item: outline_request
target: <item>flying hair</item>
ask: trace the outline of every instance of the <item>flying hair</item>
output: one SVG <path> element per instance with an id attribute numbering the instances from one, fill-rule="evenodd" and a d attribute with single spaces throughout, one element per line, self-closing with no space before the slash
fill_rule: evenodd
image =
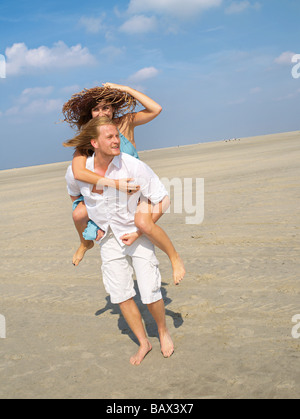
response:
<path id="1" fill-rule="evenodd" d="M 84 125 L 92 118 L 91 111 L 101 102 L 112 106 L 114 110 L 114 117 L 118 117 L 130 112 L 133 112 L 137 104 L 137 100 L 131 95 L 125 92 L 123 92 L 117 89 L 113 89 L 109 87 L 101 87 L 97 86 L 89 89 L 83 89 L 81 92 L 73 94 L 70 100 L 63 105 L 62 112 L 64 116 L 64 121 L 70 124 L 71 127 L 80 130 L 83 125 Z"/>

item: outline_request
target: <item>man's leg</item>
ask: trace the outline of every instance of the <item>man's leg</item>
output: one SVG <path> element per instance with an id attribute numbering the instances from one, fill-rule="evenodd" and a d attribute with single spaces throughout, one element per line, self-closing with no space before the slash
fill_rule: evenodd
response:
<path id="1" fill-rule="evenodd" d="M 130 363 L 133 365 L 139 365 L 143 360 L 147 353 L 151 351 L 152 347 L 146 335 L 145 329 L 142 322 L 142 318 L 139 310 L 133 298 L 119 304 L 121 311 L 128 325 L 137 338 L 140 344 L 140 348 L 136 354 L 130 358 Z"/>
<path id="2" fill-rule="evenodd" d="M 146 336 L 146 332 L 144 328 L 140 312 L 133 298 L 135 294 L 133 278 L 133 270 L 128 256 L 124 255 L 124 250 L 117 241 L 110 231 L 100 244 L 102 260 L 102 266 L 103 280 L 106 291 L 110 294 L 112 304 L 119 304 L 122 313 L 128 325 L 140 343 L 140 347 L 137 353 L 129 359 L 132 365 L 139 365 L 152 347 Z"/>
<path id="3" fill-rule="evenodd" d="M 164 357 L 170 357 L 174 351 L 174 345 L 166 325 L 165 308 L 161 292 L 161 276 L 158 265 L 158 261 L 155 255 L 153 244 L 145 237 L 141 236 L 127 251 L 132 253 L 132 261 L 136 276 L 141 297 L 142 302 L 146 304 L 157 325 L 161 344 L 161 351 Z"/>
<path id="4" fill-rule="evenodd" d="M 166 325 L 165 312 L 165 308 L 163 299 L 158 301 L 147 305 L 150 312 L 156 322 L 160 339 L 161 349 L 162 354 L 166 358 L 170 357 L 174 351 L 174 345 Z"/>

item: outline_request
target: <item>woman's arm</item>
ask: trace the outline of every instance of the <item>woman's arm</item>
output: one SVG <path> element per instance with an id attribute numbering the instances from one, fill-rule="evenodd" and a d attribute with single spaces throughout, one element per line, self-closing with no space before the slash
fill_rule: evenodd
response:
<path id="1" fill-rule="evenodd" d="M 135 193 L 139 189 L 138 185 L 130 184 L 128 183 L 133 181 L 133 179 L 121 179 L 117 180 L 106 178 L 86 169 L 86 163 L 87 157 L 83 155 L 76 151 L 73 158 L 72 165 L 72 169 L 74 177 L 77 180 L 95 185 L 100 189 L 105 186 L 115 188 L 126 193 L 131 194 Z"/>
<path id="2" fill-rule="evenodd" d="M 114 180 L 103 177 L 87 169 L 86 168 L 86 163 L 87 157 L 83 155 L 76 151 L 73 158 L 72 163 L 72 169 L 74 177 L 77 180 L 95 185 L 99 184 L 102 186 L 106 186 L 115 187 Z"/>
<path id="3" fill-rule="evenodd" d="M 127 93 L 134 97 L 138 101 L 145 107 L 145 109 L 134 114 L 131 123 L 132 127 L 148 123 L 149 122 L 159 115 L 163 108 L 156 102 L 152 99 L 146 95 L 128 86 L 125 86 L 112 83 L 106 83 L 102 85 L 105 87 L 109 87 L 113 89 L 117 89 Z"/>

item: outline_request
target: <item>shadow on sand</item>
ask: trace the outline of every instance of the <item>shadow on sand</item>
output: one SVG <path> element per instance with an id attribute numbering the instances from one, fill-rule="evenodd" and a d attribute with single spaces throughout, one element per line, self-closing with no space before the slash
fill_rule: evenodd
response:
<path id="1" fill-rule="evenodd" d="M 136 293 L 134 299 L 141 313 L 143 319 L 147 334 L 150 337 L 155 337 L 159 338 L 156 324 L 146 305 L 144 305 L 141 301 L 140 295 L 136 281 L 134 281 L 134 285 Z M 111 310 L 111 315 L 119 315 L 118 322 L 118 326 L 122 334 L 127 334 L 134 342 L 138 344 L 138 342 L 135 336 L 132 332 L 122 314 L 118 304 L 112 304 L 108 295 L 106 298 L 107 303 L 105 307 L 98 310 L 95 314 L 97 316 L 101 316 L 105 311 Z M 165 308 L 166 316 L 171 316 L 175 328 L 179 328 L 183 323 L 183 321 L 181 313 L 177 313 L 170 310 L 166 307 L 173 301 L 167 296 L 167 292 L 164 286 L 167 283 L 162 283 L 161 290 L 166 309 Z"/>

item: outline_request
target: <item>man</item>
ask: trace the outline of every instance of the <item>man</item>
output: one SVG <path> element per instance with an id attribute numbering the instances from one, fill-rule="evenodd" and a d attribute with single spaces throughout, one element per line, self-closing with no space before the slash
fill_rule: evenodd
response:
<path id="1" fill-rule="evenodd" d="M 85 203 L 90 219 L 101 228 L 102 232 L 99 236 L 102 261 L 102 272 L 105 289 L 110 294 L 111 302 L 119 305 L 122 313 L 129 326 L 139 341 L 140 346 L 138 352 L 130 358 L 131 365 L 139 365 L 152 347 L 146 335 L 140 312 L 133 298 L 135 293 L 132 275 L 134 268 L 142 301 L 148 308 L 157 324 L 160 340 L 162 354 L 166 357 L 170 357 L 175 349 L 166 325 L 164 304 L 160 288 L 161 284 L 161 278 L 153 244 L 144 236 L 139 236 L 134 222 L 134 218 L 139 199 L 148 199 L 155 205 L 167 197 L 167 191 L 153 171 L 143 162 L 131 156 L 120 152 L 120 144 L 119 133 L 113 121 L 106 118 L 95 118 L 88 122 L 75 138 L 75 148 L 89 148 L 94 150 L 94 155 L 88 158 L 86 168 L 106 178 L 117 179 L 131 178 L 137 180 L 140 187 L 138 191 L 131 195 L 106 187 L 102 191 L 96 190 L 95 186 L 74 180 L 70 165 L 66 175 L 69 193 L 74 201 L 81 194 L 84 198 Z"/>

